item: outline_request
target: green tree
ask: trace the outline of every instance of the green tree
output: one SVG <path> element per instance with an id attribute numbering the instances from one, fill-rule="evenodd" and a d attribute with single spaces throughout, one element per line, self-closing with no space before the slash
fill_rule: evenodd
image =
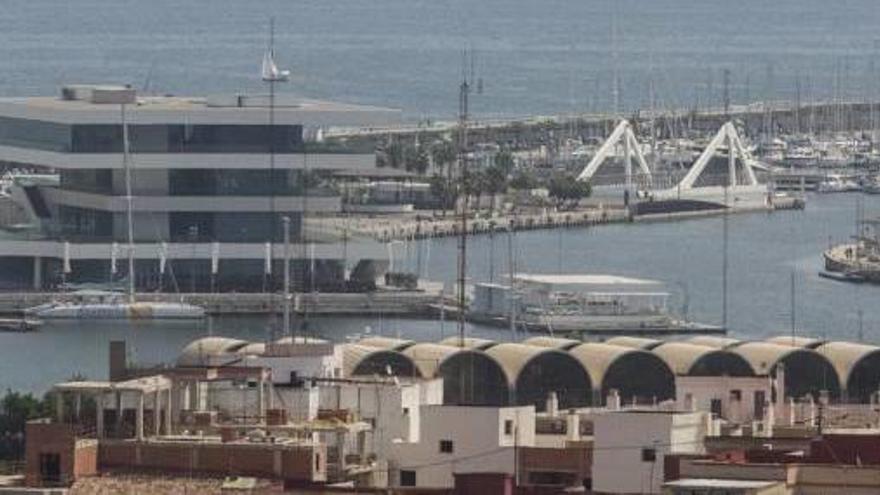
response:
<path id="1" fill-rule="evenodd" d="M 510 151 L 505 150 L 497 153 L 494 158 L 494 167 L 496 167 L 502 172 L 504 176 L 508 176 L 512 174 L 514 170 L 515 166 L 515 161 L 513 155 Z"/>
<path id="2" fill-rule="evenodd" d="M 552 176 L 548 184 L 548 194 L 555 199 L 557 208 L 561 208 L 568 206 L 573 207 L 582 199 L 588 197 L 591 193 L 591 187 L 589 183 L 584 181 L 578 181 L 574 175 L 569 173 L 557 173 Z"/>
<path id="3" fill-rule="evenodd" d="M 51 408 L 48 400 L 35 398 L 32 394 L 23 394 L 9 390 L 0 402 L 0 460 L 18 460 L 24 455 L 24 435 L 26 423 L 30 420 L 50 415 Z"/>
<path id="4" fill-rule="evenodd" d="M 456 153 L 454 145 L 449 140 L 438 140 L 431 145 L 430 150 L 434 165 L 438 173 L 442 174 L 444 169 L 456 161 Z"/>
<path id="5" fill-rule="evenodd" d="M 412 150 L 407 155 L 406 169 L 409 171 L 415 172 L 419 175 L 424 175 L 427 171 L 430 164 L 430 160 L 428 152 L 422 147 L 418 147 Z"/>
<path id="6" fill-rule="evenodd" d="M 444 216 L 445 216 L 446 210 L 449 209 L 454 202 L 454 191 L 452 185 L 447 178 L 436 172 L 429 180 L 430 188 L 432 196 L 439 202 Z"/>
<path id="7" fill-rule="evenodd" d="M 509 182 L 509 186 L 514 189 L 521 190 L 529 190 L 538 187 L 538 180 L 531 171 L 521 171 L 514 173 Z"/>

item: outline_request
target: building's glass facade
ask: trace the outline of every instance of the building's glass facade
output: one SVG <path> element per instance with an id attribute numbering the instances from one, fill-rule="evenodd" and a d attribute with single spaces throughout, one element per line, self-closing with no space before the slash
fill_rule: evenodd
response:
<path id="1" fill-rule="evenodd" d="M 283 213 L 273 212 L 173 212 L 169 214 L 169 236 L 171 242 L 206 242 L 210 241 L 225 242 L 281 242 L 283 238 L 283 226 L 282 219 L 286 214 L 291 220 L 290 230 L 292 242 L 300 238 L 302 213 L 298 212 Z"/>
<path id="2" fill-rule="evenodd" d="M 130 144 L 132 153 L 267 153 L 271 151 L 278 153 L 291 153 L 301 151 L 302 137 L 302 125 L 202 125 L 162 124 L 148 125 L 134 124 L 129 126 Z M 120 153 L 122 149 L 122 126 L 110 124 L 77 124 L 72 127 L 71 151 L 75 153 Z"/>
<path id="3" fill-rule="evenodd" d="M 57 225 L 63 238 L 72 239 L 83 239 L 97 241 L 105 241 L 114 238 L 113 217 L 111 212 L 64 205 L 59 205 Z"/>
<path id="4" fill-rule="evenodd" d="M 61 189 L 101 194 L 113 194 L 113 171 L 109 169 L 64 169 L 59 172 L 60 178 Z"/>
<path id="5" fill-rule="evenodd" d="M 0 117 L 0 145 L 11 146 L 48 151 L 65 152 L 70 151 L 71 143 L 70 125 L 43 121 L 5 117 Z"/>
<path id="6" fill-rule="evenodd" d="M 272 169 L 173 169 L 168 171 L 169 195 L 176 196 L 263 196 L 280 195 L 297 196 L 304 192 L 302 185 L 302 172 L 296 170 Z"/>
<path id="7" fill-rule="evenodd" d="M 175 124 L 130 124 L 129 128 L 131 152 L 136 153 L 267 153 L 271 151 L 278 153 L 294 153 L 303 151 L 303 128 L 299 125 L 197 125 Z M 122 153 L 122 126 L 118 124 L 64 124 L 36 120 L 0 117 L 0 145 L 4 145 L 48 151 L 82 153 Z"/>

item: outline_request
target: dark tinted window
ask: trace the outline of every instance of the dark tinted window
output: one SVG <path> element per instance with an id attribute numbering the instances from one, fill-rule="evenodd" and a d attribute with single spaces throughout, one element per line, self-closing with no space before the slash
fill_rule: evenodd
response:
<path id="1" fill-rule="evenodd" d="M 155 124 L 153 125 L 129 125 L 131 152 L 138 153 L 263 153 L 273 150 L 278 153 L 288 153 L 301 151 L 302 135 L 302 127 L 289 125 L 207 125 Z M 80 124 L 73 127 L 73 151 L 87 153 L 122 152 L 122 126 L 117 124 Z"/>
<path id="2" fill-rule="evenodd" d="M 301 172 L 288 170 L 252 169 L 173 169 L 169 171 L 170 195 L 184 195 L 197 196 L 201 195 L 216 196 L 268 196 L 273 194 L 280 195 L 298 195 L 302 189 Z"/>
<path id="3" fill-rule="evenodd" d="M 283 238 L 282 213 L 244 213 L 222 212 L 217 213 L 209 212 L 174 212 L 169 215 L 169 225 L 171 241 L 178 242 L 189 242 L 193 241 L 202 242 L 212 241 L 227 242 L 280 242 Z M 299 236 L 301 221 L 301 215 L 297 213 L 291 213 L 291 238 L 295 241 Z"/>
<path id="4" fill-rule="evenodd" d="M 109 238 L 113 236 L 113 218 L 110 212 L 67 206 L 59 206 L 59 221 L 62 233 L 66 237 L 76 238 L 77 237 L 86 237 L 94 239 Z"/>
<path id="5" fill-rule="evenodd" d="M 81 191 L 97 193 L 112 194 L 112 170 L 108 169 L 66 169 L 60 171 L 61 187 L 64 189 Z"/>
<path id="6" fill-rule="evenodd" d="M 69 125 L 34 120 L 0 117 L 0 144 L 5 145 L 51 151 L 65 152 L 70 150 L 71 138 Z"/>

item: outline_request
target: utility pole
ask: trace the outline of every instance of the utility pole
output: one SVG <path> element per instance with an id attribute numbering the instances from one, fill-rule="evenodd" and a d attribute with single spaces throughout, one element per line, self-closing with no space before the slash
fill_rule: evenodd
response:
<path id="1" fill-rule="evenodd" d="M 729 218 L 729 213 L 728 196 L 729 186 L 724 186 L 724 200 L 725 208 L 722 219 L 723 225 L 722 274 L 722 328 L 726 331 L 728 328 L 728 270 Z M 732 154 L 732 148 L 727 151 Z"/>
<path id="2" fill-rule="evenodd" d="M 462 78 L 459 94 L 459 137 L 458 141 L 459 181 L 459 199 L 460 217 L 458 251 L 458 322 L 459 346 L 463 349 L 465 345 L 465 312 L 466 308 L 467 242 L 469 178 L 467 159 L 469 95 L 471 89 L 469 84 L 467 68 L 467 50 L 463 55 Z"/>
<path id="3" fill-rule="evenodd" d="M 290 324 L 291 320 L 290 267 L 290 217 L 286 215 L 282 218 L 283 228 L 284 256 L 283 277 L 284 281 L 283 292 L 284 301 L 283 302 L 283 330 L 282 335 L 290 334 L 291 337 L 295 337 Z"/>

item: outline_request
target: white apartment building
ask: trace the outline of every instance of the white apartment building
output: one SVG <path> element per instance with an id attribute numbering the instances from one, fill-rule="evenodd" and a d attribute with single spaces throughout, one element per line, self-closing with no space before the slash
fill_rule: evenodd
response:
<path id="1" fill-rule="evenodd" d="M 593 491 L 600 493 L 628 494 L 661 493 L 663 484 L 664 459 L 667 454 L 704 453 L 704 439 L 709 429 L 710 414 L 703 412 L 687 412 L 652 410 L 618 410 L 596 415 L 594 420 L 593 467 Z"/>
<path id="2" fill-rule="evenodd" d="M 517 448 L 535 446 L 535 406 L 505 407 L 480 407 L 431 405 L 421 407 L 420 433 L 416 442 L 400 442 L 395 444 L 389 457 L 389 485 L 394 486 L 417 486 L 421 488 L 449 488 L 454 487 L 454 473 L 507 473 L 516 476 Z"/>

